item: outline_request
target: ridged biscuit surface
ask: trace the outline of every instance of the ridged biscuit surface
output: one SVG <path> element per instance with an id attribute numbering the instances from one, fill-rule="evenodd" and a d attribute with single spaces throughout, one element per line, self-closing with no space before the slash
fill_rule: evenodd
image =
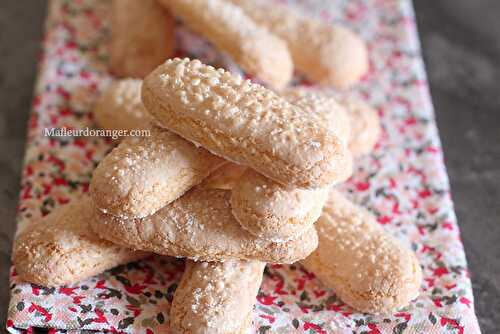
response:
<path id="1" fill-rule="evenodd" d="M 99 238 L 90 228 L 90 221 L 95 218 L 93 206 L 89 197 L 85 196 L 53 211 L 40 222 L 28 226 L 16 239 L 14 243 L 12 258 L 18 275 L 25 281 L 44 286 L 55 286 L 71 284 L 100 273 L 113 267 L 146 257 L 147 253 L 135 251 L 118 246 L 106 240 Z"/>
<path id="2" fill-rule="evenodd" d="M 314 188 L 329 185 L 351 169 L 351 154 L 337 137 L 302 110 L 261 86 L 231 75 L 223 70 L 204 65 L 197 60 L 176 59 L 168 61 L 159 67 L 144 80 L 142 92 L 143 104 L 160 125 L 205 148 L 214 153 L 236 163 L 249 166 L 264 175 L 282 184 L 308 188 Z"/>
<path id="3" fill-rule="evenodd" d="M 315 224 L 319 237 L 319 247 L 301 263 L 327 286 L 334 289 L 335 293 L 347 304 L 360 311 L 370 313 L 389 313 L 408 304 L 411 300 L 417 298 L 422 278 L 421 268 L 415 254 L 401 245 L 397 240 L 383 230 L 372 214 L 349 201 L 336 190 L 332 190 L 330 197 L 321 217 Z"/>
<path id="4" fill-rule="evenodd" d="M 187 260 L 186 269 L 176 290 L 170 311 L 170 327 L 173 333 L 178 334 L 245 334 L 251 325 L 253 308 L 262 279 L 265 263 L 256 261 L 245 261 L 231 260 L 223 262 L 195 262 Z"/>
<path id="5" fill-rule="evenodd" d="M 165 255 L 187 258 L 204 261 L 221 261 L 234 259 L 249 260 L 256 260 L 273 263 L 293 263 L 308 256 L 317 246 L 317 236 L 313 227 L 295 240 L 282 243 L 274 243 L 257 238 L 242 228 L 232 215 L 229 202 L 230 191 L 215 189 L 204 189 L 199 187 L 191 190 L 179 199 L 150 216 L 142 219 L 121 219 L 96 211 L 99 218 L 93 220 L 92 229 L 102 237 L 124 246 Z"/>

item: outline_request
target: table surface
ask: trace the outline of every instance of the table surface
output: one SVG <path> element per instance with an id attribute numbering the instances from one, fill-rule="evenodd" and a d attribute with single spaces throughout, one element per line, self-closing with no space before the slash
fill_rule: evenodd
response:
<path id="1" fill-rule="evenodd" d="M 453 197 L 471 274 L 479 323 L 484 334 L 498 333 L 500 324 L 500 221 L 500 136 L 500 92 L 497 87 L 500 80 L 500 22 L 496 16 L 500 11 L 500 2 L 493 0 L 443 0 L 434 2 L 416 1 L 415 5 L 421 41 L 441 138 L 443 143 L 446 163 L 451 182 Z M 0 214 L 5 220 L 0 226 L 0 328 L 3 332 L 9 296 L 8 279 L 12 239 L 15 228 L 15 216 L 24 148 L 26 128 L 36 73 L 36 65 L 46 8 L 46 1 L 0 1 Z"/>

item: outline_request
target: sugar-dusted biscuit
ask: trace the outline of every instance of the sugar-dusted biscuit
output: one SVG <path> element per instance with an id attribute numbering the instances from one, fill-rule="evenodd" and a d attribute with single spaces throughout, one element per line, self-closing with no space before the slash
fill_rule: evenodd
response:
<path id="1" fill-rule="evenodd" d="M 248 170 L 234 185 L 231 200 L 233 214 L 243 227 L 253 234 L 262 238 L 278 242 L 295 238 L 309 228 L 319 217 L 328 194 L 328 187 L 313 189 L 305 189 L 283 186 L 263 176 L 252 170 Z M 344 108 L 337 103 L 334 97 L 311 90 L 292 88 L 283 92 L 282 96 L 311 116 L 316 116 L 320 122 L 335 134 L 346 146 L 350 137 L 350 120 Z M 337 182 L 345 181 L 351 174 L 351 170 L 346 169 L 343 176 L 339 175 Z"/>
<path id="2" fill-rule="evenodd" d="M 58 208 L 52 212 L 41 221 L 30 225 L 15 239 L 12 256 L 17 274 L 25 281 L 44 286 L 54 286 L 72 284 L 119 265 L 146 257 L 147 253 L 128 249 L 118 246 L 106 240 L 99 238 L 89 227 L 91 220 L 95 218 L 95 210 L 89 197 L 83 196 L 62 207 Z"/>
<path id="3" fill-rule="evenodd" d="M 271 33 L 248 17 L 241 8 L 225 0 L 160 0 L 159 2 L 169 9 L 177 16 L 193 31 L 203 36 L 219 49 L 227 54 L 249 74 L 258 78 L 276 89 L 282 89 L 290 80 L 293 73 L 293 66 L 291 57 L 285 42 Z"/>
<path id="4" fill-rule="evenodd" d="M 244 229 L 260 238 L 277 242 L 281 242 L 296 238 L 310 229 L 321 214 L 323 206 L 328 196 L 328 188 L 311 189 L 287 188 L 259 174 L 251 169 L 247 169 L 235 184 L 232 190 L 231 201 L 232 213 Z"/>
<path id="5" fill-rule="evenodd" d="M 229 190 L 233 189 L 235 185 L 243 174 L 248 168 L 244 166 L 231 163 L 227 163 L 218 169 L 203 181 L 203 185 L 207 188 L 214 189 L 218 189 Z"/>
<path id="6" fill-rule="evenodd" d="M 199 148 L 170 131 L 152 126 L 149 137 L 128 137 L 124 140 L 104 158 L 94 171 L 90 187 L 90 193 L 96 206 L 100 209 L 110 214 L 122 217 L 140 218 L 150 215 L 179 197 L 193 186 L 199 183 L 211 173 L 226 162 L 222 159 L 211 154 L 203 148 Z"/>
<path id="7" fill-rule="evenodd" d="M 241 6 L 247 15 L 260 24 L 264 26 L 287 42 L 295 67 L 310 79 L 323 84 L 333 85 L 339 88 L 346 88 L 357 82 L 368 70 L 368 58 L 366 46 L 363 40 L 353 32 L 341 26 L 330 24 L 317 19 L 307 17 L 288 7 L 275 2 L 271 5 L 269 1 L 257 0 L 230 0 L 235 4 Z"/>
<path id="8" fill-rule="evenodd" d="M 97 102 L 94 108 L 94 118 L 98 126 L 104 129 L 113 130 L 126 130 L 145 129 L 150 127 L 150 123 L 153 119 L 146 111 L 141 100 L 141 92 L 142 80 L 138 79 L 124 79 L 114 81 L 103 93 Z"/>
<path id="9" fill-rule="evenodd" d="M 355 157 L 361 155 L 370 153 L 373 149 L 378 141 L 382 131 L 380 119 L 376 110 L 368 104 L 355 96 L 343 93 L 336 95 L 337 100 L 345 109 L 350 119 L 351 127 L 351 135 L 348 147 L 349 149 Z"/>
<path id="10" fill-rule="evenodd" d="M 113 0 L 111 10 L 111 35 L 109 47 L 110 58 L 109 63 L 110 71 L 120 77 L 142 78 L 167 59 L 173 55 L 175 41 L 174 30 L 175 21 L 172 16 L 154 0 Z"/>
<path id="11" fill-rule="evenodd" d="M 330 197 L 319 220 L 315 224 L 319 237 L 319 247 L 301 263 L 327 286 L 334 289 L 335 293 L 346 303 L 359 311 L 371 313 L 388 313 L 406 305 L 418 295 L 422 277 L 420 265 L 414 253 L 404 247 L 378 224 L 374 216 L 364 209 L 352 203 L 336 190 L 332 190 Z"/>
<path id="12" fill-rule="evenodd" d="M 233 259 L 250 260 L 256 260 L 273 263 L 292 263 L 304 258 L 312 252 L 317 246 L 317 237 L 315 229 L 311 228 L 295 240 L 281 243 L 274 243 L 257 238 L 242 228 L 232 215 L 229 201 L 230 197 L 230 191 L 215 189 L 205 189 L 201 187 L 196 187 L 177 200 L 152 215 L 142 219 L 122 219 L 95 210 L 99 218 L 92 220 L 92 229 L 102 237 L 123 246 L 170 256 L 183 257 L 204 261 L 221 261 Z"/>
<path id="13" fill-rule="evenodd" d="M 339 104 L 336 98 L 321 91 L 310 89 L 306 89 L 302 87 L 295 87 L 284 90 L 281 95 L 288 101 L 313 116 L 317 116 L 320 122 L 329 129 L 346 145 L 348 144 L 351 137 L 351 120 L 345 108 Z M 346 178 L 351 175 L 349 174 Z"/>
<path id="14" fill-rule="evenodd" d="M 342 140 L 347 139 L 349 149 L 354 156 L 358 156 L 369 153 L 375 146 L 381 134 L 381 129 L 380 120 L 377 111 L 364 101 L 350 93 L 344 92 L 335 92 L 328 90 L 315 90 L 304 87 L 295 87 L 285 90 L 282 94 L 288 101 L 295 104 L 303 109 L 315 114 L 322 118 L 323 122 Z"/>
<path id="15" fill-rule="evenodd" d="M 175 292 L 170 313 L 170 327 L 173 333 L 178 334 L 246 334 L 252 322 L 253 309 L 262 279 L 265 263 L 256 261 L 247 261 L 231 260 L 223 262 L 195 262 L 187 260 L 186 269 Z"/>
<path id="16" fill-rule="evenodd" d="M 333 133 L 319 123 L 316 117 L 311 117 L 300 108 L 291 104 L 268 89 L 235 76 L 223 70 L 204 65 L 198 60 L 181 59 L 177 58 L 166 62 L 145 78 L 142 89 L 142 97 L 145 107 L 160 125 L 228 160 L 251 167 L 260 173 L 284 185 L 311 188 L 326 186 L 343 176 L 351 169 L 352 158 L 347 148 Z"/>

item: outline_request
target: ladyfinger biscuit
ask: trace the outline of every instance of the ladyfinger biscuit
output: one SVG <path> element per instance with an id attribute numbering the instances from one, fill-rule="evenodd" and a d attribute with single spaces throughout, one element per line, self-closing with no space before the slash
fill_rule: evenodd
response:
<path id="1" fill-rule="evenodd" d="M 336 136 L 318 122 L 316 117 L 310 117 L 308 114 L 262 86 L 245 81 L 221 69 L 217 70 L 210 66 L 203 65 L 200 61 L 175 58 L 160 66 L 145 79 L 142 90 L 143 103 L 148 111 L 160 125 L 205 148 L 212 152 L 238 164 L 249 166 L 264 175 L 282 184 L 307 188 L 314 188 L 328 185 L 343 177 L 351 168 L 352 158 L 349 151 Z"/>
<path id="2" fill-rule="evenodd" d="M 114 82 L 106 89 L 96 104 L 94 110 L 94 118 L 98 126 L 104 129 L 113 130 L 124 130 L 145 129 L 150 127 L 150 123 L 153 119 L 146 111 L 141 100 L 141 92 L 142 80 L 138 79 L 122 79 Z"/>
<path id="3" fill-rule="evenodd" d="M 165 9 L 154 0 L 112 0 L 110 56 L 109 66 L 111 72 L 120 77 L 127 77 L 142 78 L 167 59 L 173 54 L 175 41 L 174 30 L 175 21 Z"/>
<path id="4" fill-rule="evenodd" d="M 349 149 L 354 156 L 358 156 L 369 153 L 375 146 L 381 134 L 381 129 L 380 120 L 377 111 L 365 102 L 351 94 L 347 93 L 334 93 L 330 91 L 322 91 L 307 89 L 303 87 L 296 87 L 285 90 L 282 94 L 288 101 L 313 114 L 318 115 L 322 120 L 339 138 L 343 140 L 347 139 Z"/>
<path id="5" fill-rule="evenodd" d="M 259 174 L 252 169 L 248 169 L 241 177 L 232 189 L 231 200 L 232 213 L 244 229 L 260 238 L 276 242 L 281 242 L 296 238 L 311 228 L 313 224 L 320 216 L 325 202 L 327 200 L 329 188 L 309 189 L 287 188 Z"/>
<path id="6" fill-rule="evenodd" d="M 234 4 L 238 5 L 256 22 L 264 26 L 272 32 L 286 41 L 296 68 L 310 79 L 322 84 L 333 85 L 339 88 L 346 88 L 357 82 L 368 70 L 368 58 L 366 46 L 362 39 L 351 31 L 341 26 L 328 24 L 317 19 L 309 18 L 301 15 L 286 6 L 275 2 L 271 5 L 261 0 L 231 0 Z"/>
<path id="7" fill-rule="evenodd" d="M 328 195 L 328 187 L 315 189 L 303 189 L 283 186 L 263 176 L 252 170 L 248 170 L 234 185 L 231 200 L 233 214 L 243 227 L 251 233 L 264 239 L 278 242 L 295 238 L 309 228 L 319 217 Z M 339 105 L 333 97 L 310 90 L 291 88 L 281 94 L 291 103 L 299 107 L 310 115 L 318 117 L 319 122 L 327 127 L 346 145 L 350 136 L 350 120 L 344 108 Z M 348 178 L 351 174 L 350 170 L 346 170 L 346 175 L 337 181 L 341 182 Z"/>
<path id="8" fill-rule="evenodd" d="M 330 129 L 346 146 L 351 138 L 351 121 L 347 112 L 344 107 L 340 105 L 334 97 L 321 92 L 322 91 L 294 87 L 286 90 L 281 94 L 286 100 L 300 108 L 312 116 L 318 117 L 320 122 Z M 350 176 L 350 172 L 349 174 L 346 178 Z"/>
<path id="9" fill-rule="evenodd" d="M 186 140 L 167 130 L 152 126 L 149 137 L 128 137 L 106 156 L 94 171 L 90 187 L 90 193 L 97 207 L 107 213 L 121 217 L 140 218 L 150 215 L 176 199 L 192 187 L 199 183 L 211 173 L 225 163 L 224 160 L 211 154 L 202 148 L 198 148 Z"/>
<path id="10" fill-rule="evenodd" d="M 253 308 L 262 280 L 265 263 L 256 261 L 244 261 L 232 260 L 224 262 L 195 262 L 187 260 L 186 269 L 176 290 L 170 311 L 170 328 L 174 334 L 242 334 L 247 333 L 252 321 Z"/>
<path id="11" fill-rule="evenodd" d="M 282 243 L 274 243 L 257 238 L 242 228 L 232 215 L 229 202 L 230 196 L 230 191 L 198 187 L 191 190 L 179 199 L 150 216 L 142 219 L 121 219 L 96 210 L 98 218 L 92 221 L 92 227 L 100 236 L 123 246 L 164 255 L 189 258 L 204 261 L 221 261 L 233 259 L 250 260 L 256 260 L 273 263 L 292 263 L 308 256 L 317 247 L 317 238 L 316 231 L 312 227 L 296 240 Z"/>
<path id="12" fill-rule="evenodd" d="M 244 13 L 242 9 L 226 0 L 160 0 L 159 2 L 169 9 L 177 16 L 193 31 L 203 36 L 219 49 L 225 52 L 249 74 L 258 78 L 277 90 L 285 87 L 292 77 L 293 71 L 292 60 L 285 42 L 257 24 Z"/>
<path id="13" fill-rule="evenodd" d="M 38 223 L 29 226 L 15 239 L 12 256 L 17 274 L 25 281 L 44 286 L 54 286 L 72 284 L 116 266 L 146 257 L 147 253 L 128 249 L 118 246 L 108 241 L 99 238 L 89 227 L 90 221 L 95 218 L 93 205 L 89 196 L 85 196 L 55 210 Z"/>
<path id="14" fill-rule="evenodd" d="M 229 190 L 233 189 L 236 184 L 240 178 L 247 169 L 248 168 L 244 166 L 231 163 L 227 163 L 218 169 L 203 181 L 203 186 L 207 188 L 214 189 L 218 189 Z"/>
<path id="15" fill-rule="evenodd" d="M 348 145 L 349 149 L 355 157 L 369 153 L 372 151 L 380 137 L 382 130 L 379 117 L 377 111 L 365 102 L 349 94 L 338 94 L 337 99 L 340 104 L 345 108 L 350 119 L 351 127 L 351 137 Z"/>
<path id="16" fill-rule="evenodd" d="M 315 225 L 318 231 L 319 239 L 319 247 L 301 263 L 312 272 L 327 286 L 334 289 L 337 294 L 343 301 L 359 311 L 371 313 L 388 313 L 406 305 L 418 295 L 422 277 L 420 265 L 414 253 L 404 247 L 394 238 L 385 232 L 377 222 L 372 214 L 349 201 L 336 190 L 332 190 L 322 215 Z"/>

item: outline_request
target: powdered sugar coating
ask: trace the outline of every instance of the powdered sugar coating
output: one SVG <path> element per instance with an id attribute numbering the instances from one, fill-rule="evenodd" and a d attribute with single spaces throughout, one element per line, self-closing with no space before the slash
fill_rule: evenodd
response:
<path id="1" fill-rule="evenodd" d="M 186 257 L 194 260 L 207 261 L 218 261 L 236 259 L 256 260 L 274 263 L 292 263 L 304 258 L 312 252 L 317 246 L 317 237 L 315 229 L 311 228 L 296 240 L 282 243 L 275 243 L 257 238 L 242 228 L 232 215 L 229 202 L 230 192 L 225 190 L 196 187 L 177 200 L 152 215 L 142 219 L 122 219 L 96 211 L 99 218 L 93 221 L 92 227 L 100 236 L 123 246 L 170 256 Z"/>
<path id="2" fill-rule="evenodd" d="M 302 87 L 296 87 L 285 90 L 281 95 L 291 103 L 297 106 L 312 116 L 317 116 L 320 122 L 330 129 L 346 146 L 351 137 L 351 121 L 345 108 L 337 102 L 337 101 L 334 97 L 324 94 L 317 90 L 309 90 Z"/>
<path id="3" fill-rule="evenodd" d="M 39 223 L 34 223 L 25 229 L 15 240 L 12 257 L 18 274 L 28 282 L 44 286 L 55 286 L 71 284 L 119 265 L 146 257 L 147 253 L 136 251 L 121 247 L 110 242 L 99 238 L 89 227 L 91 221 L 94 217 L 94 208 L 89 196 L 84 196 L 54 211 Z"/>
<path id="4" fill-rule="evenodd" d="M 319 237 L 319 247 L 301 263 L 312 272 L 327 286 L 333 288 L 343 301 L 353 307 L 363 312 L 376 313 L 388 313 L 406 305 L 413 299 L 417 297 L 422 278 L 421 269 L 415 254 L 401 245 L 397 240 L 383 230 L 376 221 L 374 216 L 364 209 L 352 203 L 336 190 L 332 190 L 322 215 L 316 224 Z"/>
<path id="5" fill-rule="evenodd" d="M 276 242 L 281 242 L 295 238 L 308 230 L 319 217 L 328 195 L 328 188 L 311 189 L 287 188 L 263 176 L 249 168 L 236 183 L 232 190 L 231 201 L 232 212 L 242 227 L 258 237 Z"/>
<path id="6" fill-rule="evenodd" d="M 379 117 L 377 111 L 371 106 L 364 101 L 350 93 L 346 92 L 337 92 L 330 90 L 314 90 L 299 86 L 285 90 L 282 94 L 287 100 L 312 113 L 316 114 L 323 119 L 323 122 L 347 144 L 351 152 L 355 157 L 371 152 L 379 139 L 382 131 Z"/>
<path id="7" fill-rule="evenodd" d="M 240 164 L 249 166 L 266 176 L 285 185 L 293 185 L 308 188 L 326 186 L 350 170 L 352 161 L 349 152 L 335 135 L 320 124 L 315 117 L 310 117 L 307 113 L 259 85 L 237 77 L 223 70 L 204 65 L 199 60 L 173 59 L 160 66 L 144 80 L 142 92 L 143 102 L 151 115 L 163 126 L 194 142 L 198 143 L 213 153 Z M 201 79 L 198 85 L 191 85 L 194 79 Z"/>
<path id="8" fill-rule="evenodd" d="M 169 131 L 152 126 L 150 137 L 128 137 L 106 156 L 94 171 L 90 187 L 90 192 L 97 207 L 112 215 L 127 217 L 144 217 L 153 213 L 179 197 L 193 186 L 199 183 L 213 171 L 225 163 L 222 159 L 218 158 L 202 148 L 197 148 L 189 142 Z"/>
<path id="9" fill-rule="evenodd" d="M 246 333 L 251 324 L 253 308 L 262 279 L 265 263 L 256 261 L 245 261 L 231 260 L 223 262 L 195 262 L 187 260 L 186 269 L 176 290 L 170 312 L 170 326 L 175 333 L 184 334 L 199 334 Z"/>

